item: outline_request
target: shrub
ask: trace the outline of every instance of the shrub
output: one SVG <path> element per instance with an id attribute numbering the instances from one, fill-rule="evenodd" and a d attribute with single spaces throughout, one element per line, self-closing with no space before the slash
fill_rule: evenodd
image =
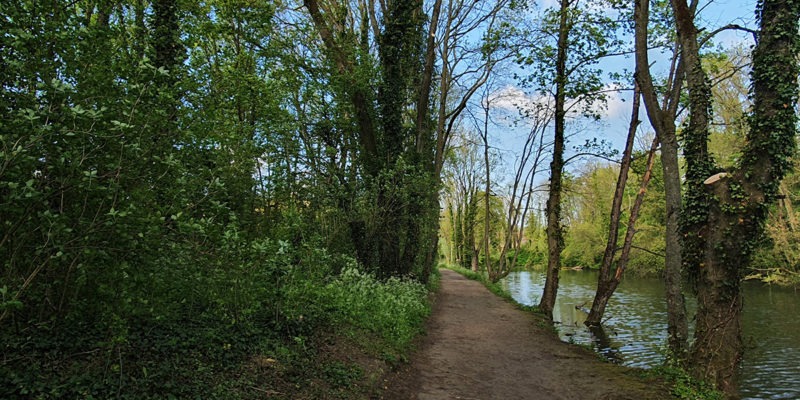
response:
<path id="1" fill-rule="evenodd" d="M 342 322 L 377 333 L 386 340 L 396 351 L 407 348 L 414 336 L 420 332 L 422 323 L 430 310 L 427 300 L 427 290 L 424 285 L 410 279 L 392 278 L 382 282 L 373 275 L 359 270 L 354 261 L 350 266 L 344 269 L 339 277 L 327 285 L 329 300 L 336 319 Z"/>

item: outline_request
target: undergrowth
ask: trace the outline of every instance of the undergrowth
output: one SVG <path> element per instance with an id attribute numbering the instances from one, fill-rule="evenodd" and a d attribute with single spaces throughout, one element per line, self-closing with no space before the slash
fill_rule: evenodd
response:
<path id="1" fill-rule="evenodd" d="M 646 374 L 664 379 L 672 389 L 671 393 L 674 398 L 686 400 L 722 400 L 726 398 L 721 392 L 717 391 L 709 384 L 698 380 L 690 376 L 688 372 L 681 368 L 668 363 L 649 370 Z"/>
<path id="2" fill-rule="evenodd" d="M 354 264 L 341 271 L 341 275 L 326 287 L 328 303 L 332 305 L 335 311 L 333 315 L 336 323 L 347 324 L 379 334 L 394 351 L 404 351 L 415 336 L 419 333 L 425 318 L 431 310 L 426 300 L 427 288 L 418 282 L 409 279 L 391 278 L 385 281 L 380 281 L 372 275 L 361 271 Z"/>
<path id="3" fill-rule="evenodd" d="M 330 256 L 323 250 L 275 242 L 237 258 L 246 265 L 215 272 L 229 276 L 216 277 L 215 282 L 230 282 L 229 286 L 201 292 L 216 294 L 206 299 L 188 297 L 191 285 L 204 285 L 203 281 L 162 281 L 159 287 L 179 286 L 184 300 L 172 298 L 173 304 L 160 312 L 103 313 L 78 315 L 50 323 L 29 324 L 16 319 L 0 328 L 0 399 L 51 399 L 70 398 L 93 399 L 158 399 L 181 398 L 223 399 L 288 398 L 367 398 L 378 377 L 370 368 L 404 359 L 430 310 L 427 288 L 416 280 L 394 278 L 382 281 L 362 271 L 353 259 Z M 439 282 L 435 274 L 430 282 Z"/>

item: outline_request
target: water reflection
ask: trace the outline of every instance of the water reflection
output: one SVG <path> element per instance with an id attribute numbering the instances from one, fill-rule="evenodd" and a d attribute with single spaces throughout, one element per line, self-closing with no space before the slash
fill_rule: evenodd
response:
<path id="1" fill-rule="evenodd" d="M 583 325 L 595 291 L 597 274 L 592 272 L 572 271 L 561 271 L 558 300 L 554 308 L 554 317 L 562 340 L 589 345 L 612 362 L 635 367 L 649 367 L 663 362 L 663 352 L 666 341 L 666 311 L 663 285 L 658 279 L 641 279 L 626 277 L 609 303 L 605 313 L 604 330 L 592 332 Z M 800 295 L 796 291 L 748 283 L 745 286 L 745 308 L 743 319 L 746 341 L 749 345 L 742 369 L 741 394 L 745 399 L 783 399 L 800 398 L 800 337 Z M 544 282 L 544 275 L 537 272 L 524 271 L 511 274 L 502 283 L 517 302 L 528 305 L 538 305 Z M 688 298 L 690 311 L 695 308 Z"/>

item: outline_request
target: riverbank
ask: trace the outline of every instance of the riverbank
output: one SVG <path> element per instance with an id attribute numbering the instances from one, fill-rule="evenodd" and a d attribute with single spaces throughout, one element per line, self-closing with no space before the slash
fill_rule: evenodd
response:
<path id="1" fill-rule="evenodd" d="M 562 340 L 589 347 L 612 362 L 638 368 L 660 371 L 666 360 L 667 317 L 663 280 L 656 278 L 645 278 L 627 275 L 609 303 L 605 316 L 605 337 L 591 333 L 584 325 L 587 314 L 575 306 L 588 307 L 595 295 L 598 276 L 597 271 L 561 271 L 559 281 L 559 292 L 555 307 L 554 317 L 558 324 L 558 334 Z M 741 399 L 788 398 L 800 398 L 800 367 L 797 362 L 800 339 L 800 320 L 786 317 L 800 313 L 800 293 L 792 289 L 752 281 L 742 282 L 742 293 L 746 303 L 742 313 L 743 334 L 748 344 L 741 367 L 740 390 Z M 522 271 L 509 274 L 498 286 L 520 304 L 535 305 L 539 303 L 546 278 L 544 271 Z M 696 311 L 696 299 L 687 292 L 687 313 L 692 316 Z"/>
<path id="2" fill-rule="evenodd" d="M 523 311 L 488 291 L 481 283 L 468 279 L 453 271 L 441 270 L 441 285 L 427 327 L 427 333 L 409 365 L 388 384 L 384 398 L 388 400 L 415 399 L 527 399 L 534 395 L 539 399 L 670 399 L 670 386 L 658 379 L 645 377 L 641 370 L 622 367 L 601 361 L 596 354 L 586 349 L 560 341 L 549 323 L 541 316 Z"/>

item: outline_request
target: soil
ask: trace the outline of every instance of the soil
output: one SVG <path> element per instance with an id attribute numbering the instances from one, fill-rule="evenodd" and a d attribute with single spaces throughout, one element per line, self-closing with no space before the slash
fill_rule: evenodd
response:
<path id="1" fill-rule="evenodd" d="M 442 269 L 441 284 L 427 327 L 427 333 L 408 364 L 386 383 L 382 397 L 387 400 L 494 399 L 670 399 L 669 390 L 664 383 L 643 377 L 641 371 L 604 362 L 594 353 L 587 349 L 560 341 L 550 324 L 543 316 L 521 310 L 509 302 L 491 293 L 481 283 L 469 280 L 455 272 Z"/>

